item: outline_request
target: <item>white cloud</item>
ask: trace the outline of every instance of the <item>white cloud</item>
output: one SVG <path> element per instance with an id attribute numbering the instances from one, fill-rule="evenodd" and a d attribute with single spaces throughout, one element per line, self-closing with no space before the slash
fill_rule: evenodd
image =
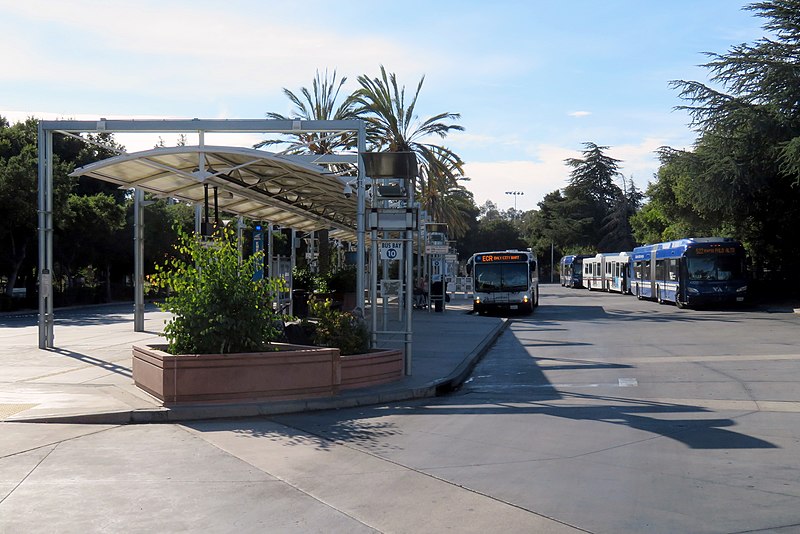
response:
<path id="1" fill-rule="evenodd" d="M 568 117 L 569 116 L 576 118 L 582 118 L 588 116 L 589 116 L 593 113 L 589 111 L 576 111 L 568 113 Z"/>
<path id="2" fill-rule="evenodd" d="M 394 41 L 376 32 L 339 31 L 306 19 L 298 25 L 287 25 L 284 17 L 272 17 L 269 9 L 227 11 L 214 4 L 89 2 L 85 1 L 55 2 L 28 0 L 5 5 L 3 10 L 26 19 L 26 26 L 39 29 L 47 39 L 30 39 L 19 30 L 16 36 L 2 37 L 2 44 L 28 42 L 27 47 L 7 46 L 3 48 L 16 51 L 0 58 L 0 79 L 36 82 L 54 81 L 60 85 L 91 88 L 94 84 L 105 92 L 118 91 L 165 96 L 261 95 L 268 91 L 278 94 L 280 88 L 308 84 L 315 69 L 336 68 L 341 75 L 376 71 L 383 63 L 403 80 L 436 70 L 444 58 L 434 58 L 406 43 Z M 69 53 L 52 54 L 51 46 L 60 46 Z"/>
<path id="3" fill-rule="evenodd" d="M 545 195 L 566 186 L 569 170 L 564 164 L 564 159 L 580 156 L 578 151 L 556 146 L 541 145 L 536 148 L 537 161 L 527 160 L 489 162 L 468 162 L 465 166 L 465 173 L 471 180 L 465 184 L 475 197 L 476 204 L 481 205 L 487 200 L 491 200 L 501 209 L 514 208 L 514 196 L 505 194 L 506 191 L 521 191 L 523 195 L 516 196 L 517 209 L 524 211 L 536 209 Z"/>
<path id="4" fill-rule="evenodd" d="M 673 146 L 674 140 L 666 138 L 646 137 L 638 144 L 619 145 L 610 147 L 606 154 L 621 161 L 620 170 L 627 179 L 633 178 L 637 186 L 644 192 L 649 181 L 653 181 L 653 177 L 660 165 L 656 151 L 663 146 Z M 689 148 L 687 147 L 678 147 L 674 148 Z"/>

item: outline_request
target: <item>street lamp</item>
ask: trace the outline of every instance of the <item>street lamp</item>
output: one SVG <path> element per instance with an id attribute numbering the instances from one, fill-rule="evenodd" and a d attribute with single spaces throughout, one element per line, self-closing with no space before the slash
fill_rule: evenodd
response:
<path id="1" fill-rule="evenodd" d="M 514 199 L 514 207 L 515 213 L 517 210 L 517 203 L 516 205 L 517 200 L 517 196 L 524 195 L 524 192 L 516 191 L 506 191 L 505 194 L 509 195 L 513 195 Z"/>

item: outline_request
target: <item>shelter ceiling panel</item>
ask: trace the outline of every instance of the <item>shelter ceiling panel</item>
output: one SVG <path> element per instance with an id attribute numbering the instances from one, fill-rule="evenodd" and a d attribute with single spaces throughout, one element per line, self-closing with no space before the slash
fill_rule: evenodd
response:
<path id="1" fill-rule="evenodd" d="M 85 166 L 73 172 L 73 176 L 86 175 L 117 184 L 125 188 L 136 187 L 162 198 L 174 198 L 193 203 L 203 203 L 205 198 L 205 184 L 217 188 L 219 210 L 257 220 L 267 221 L 305 231 L 328 229 L 334 231 L 343 239 L 355 240 L 357 205 L 355 197 L 346 198 L 343 193 L 344 181 L 321 167 L 287 160 L 266 151 L 235 147 L 201 146 L 165 147 L 119 156 Z"/>

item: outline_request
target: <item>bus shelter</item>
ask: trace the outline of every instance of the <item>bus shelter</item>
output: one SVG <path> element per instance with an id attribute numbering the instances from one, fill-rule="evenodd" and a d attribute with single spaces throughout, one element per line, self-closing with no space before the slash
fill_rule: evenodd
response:
<path id="1" fill-rule="evenodd" d="M 210 132 L 303 133 L 314 132 L 338 135 L 349 132 L 356 134 L 359 153 L 366 150 L 365 124 L 359 120 L 337 121 L 217 120 L 102 120 L 96 121 L 41 121 L 39 125 L 39 348 L 53 348 L 54 320 L 52 286 L 53 258 L 53 135 L 57 133 L 84 139 L 79 134 L 104 132 L 181 133 L 198 133 L 198 146 L 166 147 L 117 156 L 76 169 L 72 175 L 85 175 L 117 184 L 122 188 L 135 190 L 135 306 L 134 329 L 143 329 L 144 306 L 143 289 L 143 191 L 164 198 L 174 198 L 199 205 L 208 204 L 209 194 L 213 194 L 218 210 L 253 220 L 261 220 L 306 232 L 327 229 L 332 237 L 357 242 L 356 263 L 365 266 L 365 175 L 361 158 L 356 154 L 308 155 L 276 155 L 265 151 L 239 147 L 207 146 L 204 142 L 205 134 Z M 357 176 L 344 178 L 328 171 L 322 164 L 349 164 L 357 167 Z M 358 269 L 356 306 L 364 307 L 365 280 L 363 269 Z"/>

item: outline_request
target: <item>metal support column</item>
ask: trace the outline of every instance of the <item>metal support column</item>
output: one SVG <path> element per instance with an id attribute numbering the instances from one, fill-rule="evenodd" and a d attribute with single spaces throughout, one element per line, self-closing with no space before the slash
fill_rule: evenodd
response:
<path id="1" fill-rule="evenodd" d="M 134 332 L 144 332 L 144 201 L 144 192 L 137 188 L 134 192 L 134 305 Z"/>
<path id="2" fill-rule="evenodd" d="M 356 220 L 357 238 L 356 267 L 357 271 L 356 284 L 356 305 L 365 315 L 365 274 L 366 252 L 365 241 L 366 237 L 365 230 L 366 223 L 365 219 L 366 215 L 365 204 L 365 171 L 363 159 L 359 155 L 358 160 L 357 195 L 357 213 Z M 366 151 L 366 130 L 364 122 L 360 120 L 358 130 L 358 150 L 360 154 Z M 371 292 L 370 301 L 373 308 L 373 317 L 374 313 L 375 302 L 372 287 Z"/>
<path id="3" fill-rule="evenodd" d="M 290 269 L 289 298 L 290 305 L 289 310 L 289 315 L 294 315 L 295 311 L 293 305 L 294 301 L 293 294 L 294 288 L 295 290 L 293 277 L 296 266 L 296 258 L 297 250 L 296 246 L 297 232 L 295 228 L 292 228 L 290 238 L 291 239 L 290 246 Z"/>
<path id="4" fill-rule="evenodd" d="M 376 304 L 377 300 L 377 276 L 378 254 L 377 231 L 371 231 L 370 275 L 370 293 L 371 315 L 371 347 L 374 348 L 377 346 L 378 317 L 378 312 Z"/>
<path id="5" fill-rule="evenodd" d="M 271 279 L 275 277 L 274 258 L 274 243 L 273 239 L 274 225 L 270 221 L 267 225 L 267 256 L 268 260 L 266 263 L 267 272 L 265 274 L 265 278 L 269 278 Z"/>
<path id="6" fill-rule="evenodd" d="M 406 315 L 405 322 L 405 376 L 412 376 L 412 346 L 413 292 L 414 285 L 413 274 L 413 266 L 414 262 L 413 251 L 414 247 L 413 238 L 413 230 L 406 230 L 404 243 L 405 253 L 404 257 L 405 263 L 405 311 Z M 412 179 L 408 179 L 408 205 L 413 207 L 414 201 L 415 181 Z"/>
<path id="7" fill-rule="evenodd" d="M 38 265 L 39 287 L 39 319 L 38 323 L 39 331 L 39 349 L 53 348 L 54 344 L 53 285 L 53 180 L 53 136 L 50 130 L 45 131 L 40 122 L 38 132 L 38 212 L 39 254 Z"/>

